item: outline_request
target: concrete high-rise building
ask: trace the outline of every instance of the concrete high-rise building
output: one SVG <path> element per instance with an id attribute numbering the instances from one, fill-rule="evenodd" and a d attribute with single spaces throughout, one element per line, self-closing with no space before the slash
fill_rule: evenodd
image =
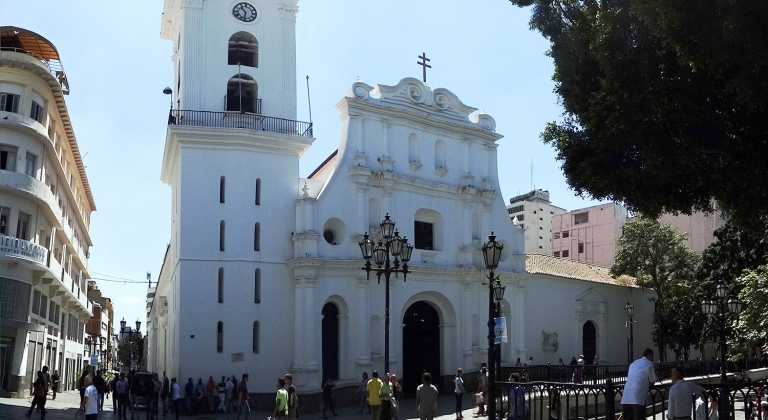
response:
<path id="1" fill-rule="evenodd" d="M 60 373 L 63 390 L 71 389 L 85 363 L 83 350 L 85 324 L 93 314 L 87 291 L 89 249 L 92 245 L 89 230 L 91 212 L 96 209 L 64 99 L 69 92 L 69 85 L 57 51 L 53 44 L 38 34 L 21 28 L 5 26 L 0 28 L 0 282 L 2 338 L 0 358 L 0 386 L 4 394 L 26 397 L 31 389 L 36 372 L 46 365 Z"/>
<path id="2" fill-rule="evenodd" d="M 726 214 L 716 208 L 712 213 L 694 212 L 690 215 L 680 214 L 679 215 L 667 214 L 662 215 L 658 220 L 662 223 L 667 223 L 671 225 L 680 233 L 687 233 L 686 245 L 691 249 L 697 252 L 702 252 L 711 244 L 715 241 L 714 232 L 725 224 L 727 220 Z"/>
<path id="3" fill-rule="evenodd" d="M 608 203 L 572 211 L 552 217 L 552 255 L 555 256 L 606 267 L 612 266 L 623 224 L 628 220 L 628 213 L 626 208 L 616 203 Z"/>
<path id="4" fill-rule="evenodd" d="M 507 209 L 510 219 L 520 228 L 524 231 L 525 241 L 525 254 L 552 255 L 552 217 L 566 212 L 566 210 L 551 204 L 548 191 L 537 189 L 530 192 L 511 198 Z"/>

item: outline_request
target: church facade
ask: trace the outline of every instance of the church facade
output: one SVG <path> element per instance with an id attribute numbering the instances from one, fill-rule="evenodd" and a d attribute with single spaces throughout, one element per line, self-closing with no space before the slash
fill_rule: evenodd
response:
<path id="1" fill-rule="evenodd" d="M 497 141 L 494 118 L 462 103 L 454 93 L 408 77 L 392 85 L 370 85 L 356 80 L 337 105 L 343 125 L 338 149 L 306 179 L 298 176 L 299 158 L 313 143 L 311 124 L 296 121 L 295 21 L 296 1 L 252 0 L 248 2 L 166 0 L 161 35 L 173 42 L 176 77 L 161 176 L 172 193 L 171 236 L 158 283 L 148 301 L 148 370 L 179 377 L 180 383 L 194 377 L 251 374 L 250 392 L 272 394 L 275 378 L 291 371 L 300 392 L 317 393 L 326 377 L 340 385 L 357 385 L 362 372 L 384 371 L 384 282 L 365 274 L 359 244 L 366 233 L 379 240 L 381 221 L 388 215 L 414 247 L 407 279 L 391 277 L 390 370 L 413 387 L 424 370 L 449 378 L 460 368 L 475 372 L 487 358 L 488 282 L 480 249 L 492 231 L 504 246 L 498 273 L 507 290 L 500 311 L 506 319 L 508 341 L 502 344 L 502 363 L 511 364 L 518 358 L 544 364 L 586 353 L 601 363 L 626 363 L 627 351 L 624 305 L 632 299 L 636 318 L 649 321 L 635 326 L 635 355 L 651 344 L 652 295 L 625 279 L 612 279 L 605 269 L 547 256 L 524 254 L 523 232 L 510 222 L 497 175 Z"/>

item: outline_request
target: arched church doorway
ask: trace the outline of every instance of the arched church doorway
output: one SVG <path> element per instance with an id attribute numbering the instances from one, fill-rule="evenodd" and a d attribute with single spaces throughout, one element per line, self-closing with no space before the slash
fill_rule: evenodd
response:
<path id="1" fill-rule="evenodd" d="M 593 364 L 596 355 L 597 345 L 597 340 L 596 327 L 593 321 L 588 321 L 583 325 L 582 336 L 582 345 L 584 358 L 586 364 Z"/>
<path id="2" fill-rule="evenodd" d="M 325 304 L 322 310 L 322 319 L 321 323 L 322 335 L 322 382 L 329 378 L 335 380 L 339 378 L 339 311 L 338 306 L 334 303 L 329 302 Z"/>
<path id="3" fill-rule="evenodd" d="M 402 377 L 404 392 L 408 394 L 414 394 L 417 386 L 421 383 L 421 377 L 424 372 L 431 373 L 434 385 L 439 385 L 440 371 L 440 340 L 439 317 L 437 311 L 428 303 L 424 301 L 418 301 L 410 306 L 405 312 L 403 319 L 403 368 Z"/>

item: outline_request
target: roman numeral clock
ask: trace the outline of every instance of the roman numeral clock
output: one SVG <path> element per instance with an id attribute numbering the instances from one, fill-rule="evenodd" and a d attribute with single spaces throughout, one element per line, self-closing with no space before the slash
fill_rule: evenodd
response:
<path id="1" fill-rule="evenodd" d="M 257 12 L 255 7 L 249 3 L 245 2 L 240 2 L 235 5 L 232 10 L 232 13 L 235 18 L 244 22 L 253 22 L 257 17 Z"/>

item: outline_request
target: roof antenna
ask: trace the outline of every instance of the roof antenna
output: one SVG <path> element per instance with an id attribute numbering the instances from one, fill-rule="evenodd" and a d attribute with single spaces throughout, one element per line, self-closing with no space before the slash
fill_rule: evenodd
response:
<path id="1" fill-rule="evenodd" d="M 311 104 L 310 94 L 309 81 L 309 77 L 307 74 L 306 78 L 307 90 L 308 103 L 309 113 L 309 121 L 311 125 L 312 123 Z"/>
<path id="2" fill-rule="evenodd" d="M 148 271 L 146 274 L 146 276 L 148 283 L 148 288 L 151 288 L 151 272 Z"/>
<path id="3" fill-rule="evenodd" d="M 533 191 L 533 177 L 534 169 L 533 160 L 531 160 L 530 178 L 531 191 Z"/>

